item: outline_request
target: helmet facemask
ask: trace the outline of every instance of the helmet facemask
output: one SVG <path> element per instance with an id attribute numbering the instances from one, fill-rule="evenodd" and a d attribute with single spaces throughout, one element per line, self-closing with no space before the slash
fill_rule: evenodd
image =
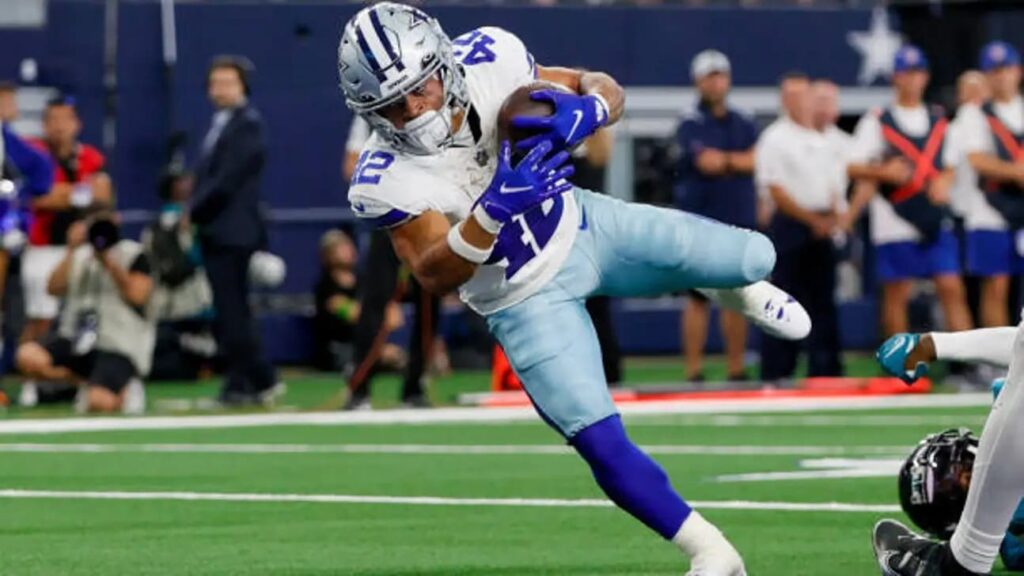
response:
<path id="1" fill-rule="evenodd" d="M 461 70 L 456 63 L 452 68 L 442 65 L 420 83 L 408 89 L 397 99 L 384 106 L 377 107 L 362 114 L 368 123 L 396 148 L 414 155 L 432 155 L 441 153 L 453 143 L 455 138 L 453 120 L 457 112 L 465 110 L 468 102 L 462 96 L 463 90 L 452 89 L 458 85 L 464 86 Z M 437 78 L 441 83 L 443 92 L 441 108 L 434 110 L 427 110 L 415 118 L 406 122 L 402 128 L 397 128 L 382 112 L 390 106 L 404 106 L 406 97 L 432 79 Z"/>

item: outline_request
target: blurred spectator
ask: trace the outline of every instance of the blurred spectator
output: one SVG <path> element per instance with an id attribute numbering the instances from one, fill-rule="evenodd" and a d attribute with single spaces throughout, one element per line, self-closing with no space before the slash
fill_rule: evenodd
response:
<path id="1" fill-rule="evenodd" d="M 872 242 L 876 252 L 877 275 L 882 285 L 882 322 L 886 336 L 909 330 L 907 309 L 914 279 L 933 278 L 949 331 L 969 330 L 971 323 L 960 273 L 959 250 L 948 209 L 949 191 L 955 159 L 954 146 L 943 146 L 947 123 L 940 109 L 923 104 L 923 96 L 929 80 L 928 61 L 919 48 L 907 45 L 896 53 L 893 78 L 894 104 L 883 110 L 872 110 L 862 117 L 856 128 L 848 175 L 876 186 L 858 186 L 850 204 L 854 217 L 870 201 Z"/>
<path id="2" fill-rule="evenodd" d="M 407 297 L 414 305 L 414 317 L 408 346 L 409 360 L 405 369 L 401 398 L 403 405 L 416 408 L 431 406 L 425 388 L 425 374 L 434 352 L 440 311 L 439 298 L 424 290 L 414 278 L 403 269 L 384 230 L 372 232 L 365 265 L 361 269 L 359 283 L 361 287 L 359 308 L 354 341 L 354 360 L 348 380 L 349 396 L 344 406 L 346 410 L 370 410 L 371 386 L 373 377 L 382 364 L 384 348 L 383 343 L 393 324 L 389 319 L 392 315 L 393 306 Z"/>
<path id="3" fill-rule="evenodd" d="M 575 171 L 572 181 L 578 187 L 601 193 L 605 191 L 605 172 L 613 151 L 614 139 L 611 130 L 603 129 L 598 131 L 573 151 L 572 160 Z M 608 383 L 614 387 L 622 381 L 622 360 L 617 337 L 612 319 L 611 298 L 604 296 L 596 296 L 586 300 L 586 307 L 596 331 L 602 355 L 603 366 Z"/>
<path id="4" fill-rule="evenodd" d="M 343 175 L 346 182 L 350 181 L 353 175 L 364 145 L 370 136 L 370 127 L 368 123 L 359 116 L 354 116 L 350 127 L 348 136 L 345 147 L 345 155 L 343 165 Z"/>
<path id="5" fill-rule="evenodd" d="M 949 126 L 947 136 L 947 145 L 956 146 L 956 160 L 954 181 L 951 187 L 950 207 L 955 216 L 961 219 L 965 227 L 974 203 L 982 193 L 979 187 L 978 176 L 963 153 L 961 147 L 964 116 L 969 116 L 990 99 L 990 92 L 987 79 L 984 74 L 977 70 L 966 70 L 957 79 L 957 101 L 958 107 L 956 116 Z"/>
<path id="6" fill-rule="evenodd" d="M 752 119 L 728 105 L 727 99 L 731 84 L 731 67 L 726 55 L 714 50 L 706 50 L 696 55 L 691 64 L 691 76 L 701 97 L 696 109 L 683 119 L 677 130 L 677 140 L 680 156 L 679 176 L 675 192 L 678 208 L 744 228 L 756 228 L 757 200 L 752 175 L 754 166 L 753 151 L 757 138 L 757 129 Z M 708 300 L 697 292 L 691 292 L 682 317 L 684 344 L 688 380 L 703 381 L 703 355 L 707 337 L 709 318 Z M 747 331 L 746 321 L 738 312 L 720 309 L 721 328 L 724 338 L 727 357 L 727 379 L 732 380 L 745 380 L 744 356 Z"/>
<path id="7" fill-rule="evenodd" d="M 32 341 L 23 343 L 17 350 L 17 365 L 23 373 L 40 381 L 81 382 L 78 409 L 83 411 L 141 413 L 145 404 L 144 389 L 140 378 L 149 370 L 155 335 L 155 325 L 147 310 L 153 287 L 148 259 L 137 242 L 121 238 L 115 215 L 103 212 L 69 226 L 64 254 L 48 281 L 48 290 L 53 296 L 66 298 L 55 337 L 45 345 Z"/>
<path id="8" fill-rule="evenodd" d="M 985 280 L 976 273 L 970 260 L 968 235 L 973 231 L 985 228 L 988 215 L 994 211 L 983 197 L 978 176 L 962 150 L 964 118 L 974 113 L 991 97 L 986 76 L 980 71 L 971 69 L 963 72 L 957 79 L 956 87 L 957 111 L 947 130 L 946 146 L 951 146 L 951 156 L 955 157 L 954 178 L 950 188 L 950 209 L 954 217 L 955 229 L 961 252 L 961 264 L 965 272 L 963 279 L 969 309 L 975 325 L 984 323 L 981 313 L 982 303 L 980 297 L 981 285 Z M 1001 217 L 995 220 L 998 229 Z"/>
<path id="9" fill-rule="evenodd" d="M 46 155 L 15 135 L 8 122 L 8 118 L 0 118 L 0 295 L 3 299 L 0 308 L 6 313 L 2 315 L 4 338 L 13 343 L 21 328 L 19 324 L 21 309 L 20 289 L 16 276 L 8 283 L 9 275 L 17 269 L 11 266 L 12 258 L 17 256 L 24 247 L 28 220 L 24 205 L 23 198 L 45 193 L 53 183 L 53 166 Z M 7 405 L 9 398 L 0 387 L 0 406 Z M 4 94 L 0 90 L 0 109 L 3 105 Z"/>
<path id="10" fill-rule="evenodd" d="M 187 207 L 192 191 L 192 176 L 179 169 L 170 169 L 161 176 L 158 193 L 162 203 L 157 219 L 144 230 L 141 240 L 150 263 L 155 286 L 151 305 L 158 327 L 151 379 L 167 379 L 188 380 L 197 378 L 216 353 L 216 344 L 212 337 L 210 327 L 212 316 L 212 294 L 204 269 L 195 230 L 188 219 Z"/>
<path id="11" fill-rule="evenodd" d="M 348 370 L 347 397 L 343 410 L 366 410 L 371 408 L 371 392 L 372 380 L 377 370 L 384 365 L 385 339 L 390 329 L 394 306 L 406 296 L 412 300 L 415 310 L 409 345 L 409 361 L 406 367 L 401 397 L 406 407 L 430 407 L 430 402 L 424 388 L 424 377 L 430 360 L 434 355 L 441 299 L 424 290 L 412 276 L 404 272 L 392 246 L 386 230 L 380 229 L 371 233 L 365 261 L 359 273 L 358 283 L 362 287 L 353 343 L 353 361 Z M 362 147 L 371 136 L 369 125 L 358 116 L 351 125 L 343 168 L 345 176 L 350 179 L 358 172 L 358 164 Z"/>
<path id="12" fill-rule="evenodd" d="M 38 145 L 49 154 L 54 164 L 53 184 L 50 189 L 28 200 L 32 216 L 29 228 L 29 243 L 22 257 L 21 274 L 27 320 L 22 335 L 22 341 L 42 341 L 47 335 L 60 307 L 60 301 L 47 291 L 49 277 L 64 255 L 68 229 L 71 224 L 80 218 L 83 210 L 96 203 L 108 205 L 112 203 L 112 189 L 109 176 L 104 172 L 105 158 L 96 148 L 78 141 L 82 126 L 75 107 L 74 99 L 67 96 L 59 96 L 47 102 L 43 114 L 43 139 Z M 38 401 L 39 389 L 29 380 L 22 387 L 21 403 L 29 407 Z"/>
<path id="13" fill-rule="evenodd" d="M 18 119 L 19 113 L 17 103 L 17 86 L 13 83 L 5 81 L 0 81 L 0 122 L 9 123 L 13 122 Z"/>
<path id="14" fill-rule="evenodd" d="M 248 100 L 251 91 L 249 77 L 252 66 L 244 57 L 222 56 L 212 61 L 207 78 L 208 97 L 216 110 L 202 145 L 201 156 L 195 171 L 195 191 L 191 206 L 191 219 L 198 227 L 202 256 L 212 291 L 215 311 L 214 330 L 224 361 L 225 379 L 218 397 L 222 404 L 231 406 L 269 402 L 283 388 L 277 385 L 275 369 L 264 355 L 249 301 L 249 266 L 252 255 L 267 244 L 266 230 L 260 209 L 260 181 L 265 161 L 266 147 L 262 117 Z"/>
<path id="15" fill-rule="evenodd" d="M 0 120 L 0 296 L 5 292 L 8 266 L 12 255 L 19 254 L 25 245 L 28 220 L 28 215 L 24 205 L 25 198 L 32 198 L 47 192 L 53 184 L 53 165 L 48 156 L 17 136 L 5 121 Z"/>
<path id="16" fill-rule="evenodd" d="M 39 339 L 47 334 L 52 319 L 57 315 L 59 301 L 47 293 L 46 288 L 50 273 L 63 256 L 68 227 L 81 216 L 82 210 L 95 203 L 112 204 L 112 191 L 109 176 L 104 172 L 105 158 L 96 148 L 78 141 L 82 126 L 77 113 L 74 98 L 60 96 L 48 102 L 43 113 L 43 140 L 41 144 L 52 158 L 55 169 L 52 189 L 31 200 L 32 220 L 29 235 L 29 245 L 24 256 L 22 272 L 28 320 L 23 339 Z"/>
<path id="17" fill-rule="evenodd" d="M 839 176 L 839 182 L 844 196 L 849 183 L 845 167 L 853 142 L 852 136 L 838 127 L 840 90 L 838 86 L 830 80 L 824 79 L 817 79 L 810 83 L 810 90 L 812 101 L 812 127 L 823 135 L 830 145 L 836 161 L 841 168 Z"/>
<path id="18" fill-rule="evenodd" d="M 815 321 L 807 341 L 809 376 L 836 376 L 842 373 L 840 358 L 835 290 L 837 260 L 833 241 L 841 214 L 845 211 L 845 163 L 824 131 L 815 127 L 815 120 L 828 120 L 833 94 L 818 93 L 824 104 L 817 110 L 809 79 L 803 74 L 790 74 L 781 83 L 783 115 L 765 130 L 758 143 L 756 153 L 756 177 L 759 188 L 767 192 L 776 208 L 769 231 L 778 253 L 772 281 L 800 301 Z M 782 340 L 766 336 L 762 340 L 762 380 L 771 381 L 793 377 L 802 343 Z M 828 92 L 827 87 L 819 87 L 819 91 Z"/>
<path id="19" fill-rule="evenodd" d="M 1024 261 L 1017 233 L 1024 225 L 1024 167 L 1021 161 L 1021 144 L 1024 139 L 1024 102 L 1019 93 L 1021 80 L 1020 57 L 1016 49 L 1004 42 L 992 42 L 982 49 L 980 61 L 981 70 L 986 74 L 993 101 L 986 103 L 980 100 L 979 90 L 973 90 L 973 102 L 962 105 L 955 122 L 954 141 L 965 177 L 981 176 L 980 185 L 971 187 L 967 194 L 969 201 L 965 220 L 966 238 L 966 265 L 968 273 L 981 278 L 979 305 L 980 324 L 989 328 L 1011 324 L 1008 305 L 1011 277 L 1024 273 Z"/>
<path id="20" fill-rule="evenodd" d="M 357 278 L 358 253 L 352 240 L 341 230 L 330 230 L 321 238 L 321 273 L 314 290 L 316 306 L 314 325 L 315 362 L 318 369 L 326 371 L 342 371 L 351 365 L 354 358 L 354 334 L 356 323 L 360 315 Z M 405 363 L 405 353 L 398 347 L 389 343 L 383 345 L 380 361 L 386 367 L 398 368 Z M 385 329 L 390 332 L 400 328 L 404 322 L 402 312 L 397 302 L 390 302 L 385 314 Z"/>

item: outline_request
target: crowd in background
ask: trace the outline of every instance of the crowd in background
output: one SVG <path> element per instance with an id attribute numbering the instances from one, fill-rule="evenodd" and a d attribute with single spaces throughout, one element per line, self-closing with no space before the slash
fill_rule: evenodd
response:
<path id="1" fill-rule="evenodd" d="M 806 351 L 810 376 L 842 375 L 837 300 L 837 268 L 863 234 L 871 247 L 862 261 L 878 284 L 883 336 L 910 329 L 908 309 L 919 280 L 929 281 L 941 311 L 939 325 L 954 330 L 1009 324 L 1016 303 L 1014 281 L 1024 270 L 1024 244 L 1014 232 L 1024 225 L 1024 171 L 1018 163 L 1024 141 L 1024 106 L 1019 95 L 1020 55 L 1009 43 L 993 42 L 982 51 L 978 71 L 965 71 L 958 86 L 960 108 L 952 115 L 923 101 L 929 79 L 927 55 L 913 45 L 901 48 L 894 62 L 892 105 L 865 113 L 851 135 L 837 127 L 840 90 L 833 82 L 794 72 L 780 79 L 780 118 L 762 130 L 749 115 L 730 106 L 731 66 L 727 55 L 711 49 L 694 57 L 689 71 L 700 101 L 681 118 L 675 137 L 675 206 L 734 225 L 767 231 L 779 254 L 772 280 L 802 302 L 815 320 L 811 336 L 801 344 L 761 338 L 761 379 L 772 381 L 794 377 L 799 353 Z M 14 302 L 26 318 L 16 337 L 15 366 L 26 379 L 20 393 L 22 405 L 77 399 L 82 410 L 141 410 L 146 376 L 196 379 L 217 368 L 225 375 L 218 402 L 231 407 L 272 402 L 284 389 L 261 346 L 249 297 L 252 282 L 280 283 L 281 265 L 265 252 L 268 240 L 260 203 L 259 182 L 266 152 L 262 119 L 249 101 L 248 61 L 232 57 L 213 61 L 206 90 L 215 110 L 192 171 L 177 157 L 160 180 L 161 209 L 138 243 L 121 237 L 114 190 L 99 150 L 79 140 L 81 126 L 72 97 L 50 99 L 42 113 L 43 137 L 37 140 L 21 137 L 11 127 L 18 114 L 13 86 L 0 83 L 0 117 L 4 135 L 0 281 L 17 281 L 19 298 L 6 297 L 5 310 Z M 361 247 L 343 230 L 329 230 L 317 247 L 322 272 L 311 290 L 315 307 L 312 325 L 315 367 L 345 375 L 348 409 L 368 409 L 373 376 L 381 370 L 402 371 L 401 401 L 408 407 L 429 407 L 426 376 L 450 368 L 449 350 L 438 336 L 442 308 L 460 304 L 425 293 L 400 265 L 384 232 L 371 234 Z M 705 297 L 696 292 L 686 295 L 681 321 L 687 380 L 701 382 L 711 309 Z M 602 192 L 614 138 L 602 130 L 575 151 L 576 185 Z M 596 298 L 587 304 L 605 354 L 605 371 L 612 386 L 621 380 L 621 362 L 609 299 Z M 746 380 L 748 331 L 742 316 L 720 313 L 728 380 Z M 357 170 L 369 127 L 357 119 L 352 129 L 341 169 L 347 179 Z M 513 389 L 518 385 L 499 348 L 492 349 L 496 389 Z M 388 335 L 408 324 L 410 337 L 404 351 Z M 18 313 L 8 312 L 5 325 L 17 324 Z M 979 294 L 972 308 L 968 293 Z"/>
<path id="2" fill-rule="evenodd" d="M 760 378 L 771 381 L 793 376 L 801 348 L 807 351 L 809 376 L 842 375 L 836 297 L 838 261 L 863 226 L 868 226 L 870 272 L 879 285 L 880 321 L 885 336 L 910 330 L 909 307 L 918 281 L 929 281 L 941 312 L 935 325 L 955 332 L 975 326 L 1004 326 L 1015 320 L 1020 298 L 1011 288 L 1024 270 L 1024 246 L 1017 231 L 1024 223 L 1024 169 L 1019 162 L 1024 132 L 1024 105 L 1019 94 L 1021 58 L 1013 45 L 993 41 L 982 49 L 977 70 L 965 71 L 958 85 L 959 107 L 953 115 L 923 100 L 929 81 L 929 61 L 919 48 L 907 45 L 897 52 L 893 66 L 891 105 L 865 113 L 851 135 L 837 128 L 839 89 L 832 83 L 793 72 L 780 82 L 782 116 L 758 135 L 752 120 L 727 105 L 730 65 L 723 53 L 705 51 L 693 61 L 692 75 L 702 99 L 696 110 L 682 121 L 677 136 L 680 164 L 676 195 L 679 207 L 741 226 L 763 228 L 774 241 L 779 256 L 772 280 L 802 302 L 815 320 L 811 336 L 801 344 L 763 338 Z M 684 309 L 684 333 L 689 377 L 700 380 L 702 350 L 707 328 L 706 304 L 696 297 Z M 721 315 L 731 378 L 746 379 L 742 357 L 746 338 L 741 319 Z M 971 306 L 966 285 L 977 288 L 976 306 Z"/>
<path id="3" fill-rule="evenodd" d="M 122 237 L 113 187 L 101 151 L 79 139 L 82 129 L 74 99 L 62 94 L 48 100 L 42 113 L 42 138 L 32 139 L 16 135 L 12 124 L 19 116 L 12 86 L 0 86 L 0 123 L 3 133 L 0 187 L 2 247 L 0 251 L 0 281 L 19 281 L 19 309 L 4 320 L 7 325 L 23 314 L 23 327 L 6 344 L 18 372 L 24 377 L 17 401 L 27 408 L 41 403 L 74 401 L 80 411 L 139 413 L 145 406 L 144 378 L 153 375 L 195 379 L 211 368 L 215 355 L 225 378 L 216 402 L 227 407 L 269 403 L 284 391 L 273 367 L 262 352 L 250 304 L 250 282 L 277 285 L 283 278 L 283 262 L 266 251 L 267 239 L 260 201 L 260 181 L 266 150 L 259 113 L 249 104 L 248 63 L 239 57 L 216 58 L 208 70 L 207 91 L 215 112 L 192 173 L 179 161 L 169 163 L 157 192 L 162 203 L 156 219 L 145 228 L 140 242 Z"/>

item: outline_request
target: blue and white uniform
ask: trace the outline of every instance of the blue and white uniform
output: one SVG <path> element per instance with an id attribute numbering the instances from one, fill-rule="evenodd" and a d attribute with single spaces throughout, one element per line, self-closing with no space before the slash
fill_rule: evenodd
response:
<path id="1" fill-rule="evenodd" d="M 567 437 L 616 412 L 606 386 L 597 339 L 583 302 L 590 295 L 640 296 L 676 292 L 691 288 L 733 288 L 765 278 L 774 264 L 774 250 L 765 236 L 677 211 L 621 202 L 579 188 L 516 218 L 501 230 L 492 256 L 459 291 L 463 301 L 486 318 L 537 407 L 548 422 Z M 355 213 L 379 226 L 397 226 L 426 211 L 442 212 L 452 224 L 466 218 L 494 175 L 498 111 L 509 94 L 534 80 L 536 65 L 520 39 L 499 28 L 482 28 L 454 39 L 469 89 L 472 110 L 457 135 L 454 145 L 434 156 L 405 155 L 375 135 L 366 143 L 348 195 Z"/>
<path id="2" fill-rule="evenodd" d="M 364 148 L 352 180 L 349 199 L 356 214 L 384 228 L 398 225 L 426 211 L 441 212 L 453 224 L 468 217 L 477 199 L 487 187 L 496 170 L 498 112 L 506 97 L 518 88 L 533 82 L 536 67 L 525 47 L 517 37 L 499 28 L 485 27 L 453 39 L 457 56 L 463 64 L 472 105 L 453 145 L 438 155 L 404 155 L 375 133 Z M 487 315 L 521 302 L 551 280 L 569 254 L 578 229 L 579 211 L 572 193 L 545 202 L 541 210 L 525 215 L 503 229 L 490 264 L 480 266 L 472 279 L 460 288 L 460 296 L 476 312 Z"/>

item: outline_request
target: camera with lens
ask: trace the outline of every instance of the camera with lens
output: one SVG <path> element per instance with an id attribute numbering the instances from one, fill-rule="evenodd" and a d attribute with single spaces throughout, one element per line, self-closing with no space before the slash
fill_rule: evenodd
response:
<path id="1" fill-rule="evenodd" d="M 109 217 L 99 217 L 92 221 L 88 228 L 88 240 L 94 251 L 98 254 L 102 253 L 119 242 L 121 240 L 119 227 L 115 221 Z"/>

